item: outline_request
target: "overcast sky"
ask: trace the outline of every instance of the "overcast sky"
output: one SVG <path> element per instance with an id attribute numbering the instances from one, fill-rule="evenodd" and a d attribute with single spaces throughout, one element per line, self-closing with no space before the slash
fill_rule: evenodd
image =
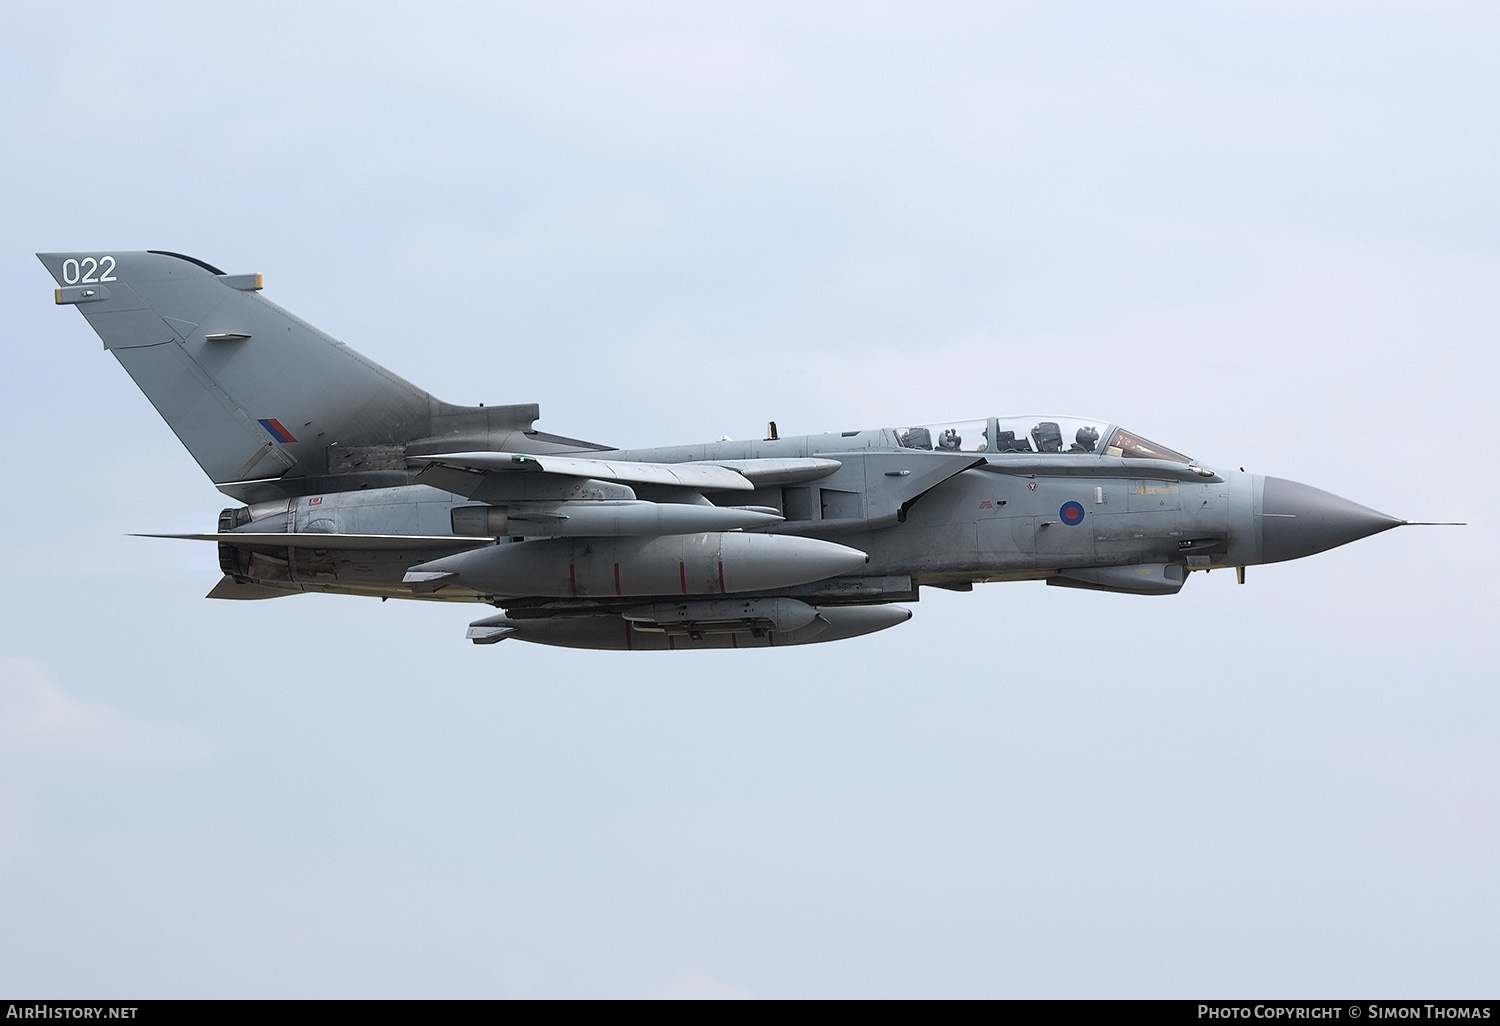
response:
<path id="1" fill-rule="evenodd" d="M 1500 378 L 1500 13 L 1486 3 L 1301 3 L 328 5 L 16 5 L 0 38 L 2 418 L 13 451 L 0 520 L 0 995 L 73 997 L 523 996 L 1468 997 L 1494 994 L 1500 955 L 1500 767 L 1494 642 L 1500 619 L 1494 395 Z M 1468 528 L 1405 528 L 1296 563 L 1192 578 L 1176 598 L 1108 596 L 1020 583 L 924 594 L 911 623 L 864 639 L 795 649 L 651 655 L 467 644 L 463 629 L 485 609 L 314 595 L 243 604 L 202 598 L 219 576 L 213 547 L 127 537 L 129 532 L 212 530 L 221 498 L 76 312 L 55 307 L 36 250 L 170 249 L 265 278 L 265 295 L 447 401 L 541 403 L 541 429 L 626 447 L 821 431 L 1002 414 L 1073 413 L 1106 418 L 1213 465 L 1291 477 L 1410 520 L 1467 520 Z"/>

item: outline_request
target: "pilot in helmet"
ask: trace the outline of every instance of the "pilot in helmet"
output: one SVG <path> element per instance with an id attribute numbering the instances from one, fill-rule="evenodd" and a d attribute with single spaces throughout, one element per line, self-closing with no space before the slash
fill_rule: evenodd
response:
<path id="1" fill-rule="evenodd" d="M 1098 429 L 1090 425 L 1086 425 L 1078 430 L 1075 437 L 1076 441 L 1071 451 L 1094 452 L 1098 444 L 1099 434 Z"/>

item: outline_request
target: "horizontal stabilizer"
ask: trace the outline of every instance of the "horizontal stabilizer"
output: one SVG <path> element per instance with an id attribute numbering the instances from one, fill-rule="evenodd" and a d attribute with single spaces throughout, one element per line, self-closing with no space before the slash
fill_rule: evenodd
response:
<path id="1" fill-rule="evenodd" d="M 300 590 L 271 587 L 250 581 L 240 582 L 226 574 L 205 597 L 214 599 L 249 600 L 267 599 L 301 594 Z"/>
<path id="2" fill-rule="evenodd" d="M 135 537 L 206 541 L 240 545 L 329 550 L 367 550 L 394 551 L 459 549 L 472 548 L 493 543 L 490 539 L 444 536 L 342 534 L 305 532 L 258 533 L 246 532 L 224 532 L 195 534 L 136 534 Z"/>

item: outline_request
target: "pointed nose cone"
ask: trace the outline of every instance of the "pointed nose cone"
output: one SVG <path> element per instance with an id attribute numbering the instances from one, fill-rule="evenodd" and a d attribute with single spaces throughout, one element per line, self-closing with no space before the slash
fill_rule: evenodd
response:
<path id="1" fill-rule="evenodd" d="M 1322 490 L 1293 481 L 1265 476 L 1260 520 L 1264 561 L 1269 563 L 1299 558 L 1352 542 L 1400 525 L 1401 521 Z"/>

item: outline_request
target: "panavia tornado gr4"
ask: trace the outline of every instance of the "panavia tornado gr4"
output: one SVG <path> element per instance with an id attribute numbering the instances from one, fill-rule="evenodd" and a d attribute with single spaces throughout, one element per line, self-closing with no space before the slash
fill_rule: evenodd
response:
<path id="1" fill-rule="evenodd" d="M 504 611 L 472 622 L 467 636 L 480 645 L 512 639 L 566 647 L 645 650 L 763 647 L 827 642 L 873 633 L 906 621 L 923 585 L 964 591 L 981 582 L 1044 580 L 1047 584 L 1141 595 L 1173 595 L 1192 572 L 1296 559 L 1396 527 L 1404 522 L 1302 483 L 1241 472 L 1219 472 L 1108 421 L 1062 416 L 1001 417 L 780 438 L 772 424 L 765 439 L 625 450 L 537 431 L 537 405 L 459 406 L 443 403 L 261 297 L 261 275 L 231 274 L 180 253 L 101 251 L 38 254 L 57 284 L 55 302 L 77 308 L 220 490 L 242 504 L 221 512 L 215 532 L 179 536 L 216 543 L 223 576 L 210 598 L 260 599 L 310 592 L 484 603 Z"/>

